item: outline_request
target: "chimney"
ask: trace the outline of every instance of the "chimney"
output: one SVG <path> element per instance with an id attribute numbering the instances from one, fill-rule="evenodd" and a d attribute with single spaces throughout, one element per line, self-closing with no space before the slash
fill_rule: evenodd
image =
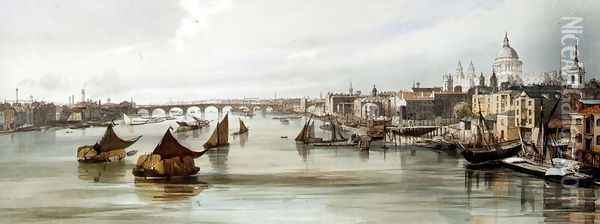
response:
<path id="1" fill-rule="evenodd" d="M 16 96 L 15 103 L 18 103 L 19 99 L 19 90 L 20 89 L 16 88 Z"/>

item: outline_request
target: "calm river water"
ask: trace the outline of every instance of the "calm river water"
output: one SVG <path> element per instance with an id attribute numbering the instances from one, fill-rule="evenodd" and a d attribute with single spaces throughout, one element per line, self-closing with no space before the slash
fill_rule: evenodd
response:
<path id="1" fill-rule="evenodd" d="M 201 169 L 198 181 L 181 183 L 150 183 L 136 182 L 130 172 L 138 155 L 152 151 L 169 125 L 176 126 L 172 121 L 156 124 L 132 127 L 121 125 L 115 129 L 120 136 L 129 137 L 141 134 L 143 138 L 130 148 L 139 151 L 137 155 L 120 162 L 100 165 L 78 164 L 75 158 L 75 148 L 79 145 L 94 143 L 103 132 L 105 128 L 90 128 L 67 133 L 65 129 L 4 135 L 0 138 L 0 223 L 263 223 L 487 223 L 600 222 L 600 213 L 596 213 L 598 190 L 565 188 L 525 175 L 501 169 L 492 171 L 468 171 L 463 168 L 462 160 L 457 157 L 424 149 L 402 147 L 387 149 L 375 149 L 365 154 L 352 148 L 327 148 L 309 149 L 296 145 L 293 139 L 303 124 L 303 120 L 292 120 L 288 126 L 259 113 L 253 118 L 244 118 L 251 131 L 247 138 L 230 138 L 231 146 L 212 151 L 197 159 L 196 163 Z M 211 130 L 202 130 L 176 136 L 185 145 L 200 151 Z M 230 131 L 237 129 L 237 118 L 230 116 Z M 208 114 L 208 119 L 216 119 L 216 114 Z M 279 136 L 290 136 L 286 140 Z"/>

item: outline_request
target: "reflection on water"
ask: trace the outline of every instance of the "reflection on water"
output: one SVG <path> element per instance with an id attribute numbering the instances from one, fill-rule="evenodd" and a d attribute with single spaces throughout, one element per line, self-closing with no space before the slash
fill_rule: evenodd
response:
<path id="1" fill-rule="evenodd" d="M 168 180 L 164 181 L 154 180 L 150 181 L 135 179 L 135 192 L 140 200 L 150 202 L 160 202 L 179 201 L 189 199 L 200 194 L 203 190 L 208 188 L 208 184 L 194 179 Z"/>
<path id="2" fill-rule="evenodd" d="M 310 153 L 309 147 L 307 145 L 303 144 L 296 144 L 296 149 L 298 153 L 298 154 L 303 162 L 306 163 L 308 159 L 308 157 Z"/>
<path id="3" fill-rule="evenodd" d="M 75 159 L 75 146 L 94 143 L 104 133 L 104 128 L 89 128 L 68 133 L 64 130 L 51 130 L 44 132 L 19 133 L 0 136 L 0 185 L 4 189 L 0 195 L 0 217 L 6 223 L 78 223 L 94 221 L 104 222 L 155 223 L 171 222 L 178 223 L 208 222 L 217 223 L 318 223 L 397 223 L 399 219 L 407 223 L 563 223 L 568 222 L 589 223 L 600 222 L 596 211 L 597 189 L 564 188 L 560 185 L 503 169 L 483 171 L 464 170 L 462 159 L 452 155 L 406 146 L 401 146 L 362 152 L 351 147 L 325 148 L 313 148 L 279 136 L 296 136 L 304 123 L 303 119 L 291 120 L 289 125 L 283 125 L 269 116 L 258 113 L 253 119 L 245 119 L 251 134 L 231 137 L 230 146 L 213 149 L 194 161 L 201 170 L 197 181 L 169 182 L 151 182 L 135 180 L 130 173 L 138 157 L 129 157 L 120 162 L 103 164 L 79 164 Z M 142 139 L 131 147 L 138 151 L 138 155 L 151 152 L 169 126 L 176 126 L 174 122 L 137 126 L 116 126 L 115 131 L 125 138 L 143 134 Z M 181 143 L 195 150 L 200 150 L 214 128 L 215 121 L 210 128 L 176 134 Z M 207 119 L 217 120 L 217 114 L 206 113 Z M 327 132 L 318 129 L 317 135 L 329 136 Z"/>
<path id="4" fill-rule="evenodd" d="M 479 171 L 465 170 L 465 188 L 467 195 L 467 204 L 470 205 L 474 201 L 479 202 L 483 197 L 493 201 L 498 210 L 506 203 L 503 198 L 509 199 L 516 196 L 519 200 L 519 213 L 523 215 L 532 215 L 542 212 L 544 222 L 549 223 L 594 223 L 600 218 L 600 214 L 596 214 L 596 190 L 588 188 L 566 188 L 557 183 L 534 179 L 527 175 L 515 174 L 508 171 Z M 478 217 L 478 220 L 487 222 L 501 218 L 501 214 L 497 214 L 493 218 L 487 217 Z M 477 206 L 469 206 L 475 210 Z"/>
<path id="5" fill-rule="evenodd" d="M 227 163 L 229 154 L 229 146 L 223 146 L 215 148 L 209 150 L 206 154 L 208 156 L 212 169 L 218 172 L 219 173 L 223 174 L 227 173 L 228 167 Z"/>
<path id="6" fill-rule="evenodd" d="M 82 180 L 106 183 L 117 183 L 122 182 L 128 179 L 134 166 L 131 164 L 127 164 L 123 161 L 116 161 L 118 162 L 106 163 L 78 163 L 79 177 Z"/>

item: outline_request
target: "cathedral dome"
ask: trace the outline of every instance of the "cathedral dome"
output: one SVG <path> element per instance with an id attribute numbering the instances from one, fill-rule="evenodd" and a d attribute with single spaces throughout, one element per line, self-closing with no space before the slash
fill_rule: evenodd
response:
<path id="1" fill-rule="evenodd" d="M 517 53 L 509 44 L 509 40 L 507 34 L 505 34 L 505 35 L 502 48 L 500 50 L 498 53 L 496 58 L 512 58 L 517 59 L 519 58 Z"/>
<path id="2" fill-rule="evenodd" d="M 519 57 L 517 53 L 512 47 L 508 46 L 505 46 L 498 52 L 497 57 L 498 58 L 513 58 L 518 59 Z"/>

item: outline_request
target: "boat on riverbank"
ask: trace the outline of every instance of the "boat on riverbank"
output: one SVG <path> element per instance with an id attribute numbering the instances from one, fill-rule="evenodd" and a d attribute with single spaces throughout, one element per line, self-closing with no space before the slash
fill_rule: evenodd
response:
<path id="1" fill-rule="evenodd" d="M 566 186 L 583 187 L 590 187 L 593 183 L 593 177 L 584 173 L 579 171 L 581 164 L 580 162 L 563 158 L 557 156 L 564 154 L 566 145 L 560 143 L 558 134 L 553 135 L 550 133 L 558 133 L 561 127 L 559 122 L 555 122 L 556 126 L 550 127 L 552 116 L 556 110 L 561 100 L 555 99 L 556 101 L 547 117 L 544 114 L 544 105 L 542 102 L 537 131 L 537 138 L 528 138 L 533 135 L 533 131 L 527 134 L 523 129 L 519 129 L 519 135 L 522 148 L 522 152 L 519 157 L 515 157 L 503 160 L 503 164 L 507 167 L 517 171 L 530 174 L 542 178 L 546 180 L 560 183 Z"/>

